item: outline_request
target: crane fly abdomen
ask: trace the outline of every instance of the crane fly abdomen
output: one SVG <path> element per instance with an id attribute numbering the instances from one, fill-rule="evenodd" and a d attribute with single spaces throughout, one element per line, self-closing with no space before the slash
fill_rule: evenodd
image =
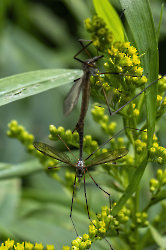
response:
<path id="1" fill-rule="evenodd" d="M 88 108 L 90 95 L 90 76 L 89 78 L 83 86 L 82 93 L 82 99 L 81 110 L 80 114 L 79 119 L 73 131 L 73 133 L 76 129 L 77 132 L 80 132 L 80 129 L 84 127 L 84 120 L 86 116 Z"/>
<path id="2" fill-rule="evenodd" d="M 82 127 L 83 129 L 84 124 L 84 120 L 86 116 L 88 108 L 89 103 L 90 91 L 90 76 L 96 76 L 98 70 L 95 62 L 99 60 L 99 59 L 103 57 L 103 55 L 100 56 L 96 56 L 93 58 L 88 59 L 84 62 L 82 64 L 83 71 L 84 73 L 82 77 L 73 85 L 66 97 L 64 101 L 64 105 L 63 110 L 64 116 L 65 116 L 69 115 L 75 106 L 78 101 L 78 100 L 82 86 L 83 87 L 82 100 L 80 116 L 76 126 L 74 129 L 75 131 L 76 129 L 78 133 Z"/>
<path id="3" fill-rule="evenodd" d="M 83 81 L 82 85 L 83 85 L 82 93 L 82 97 L 81 110 L 79 118 L 77 123 L 73 131 L 74 133 L 75 129 L 79 134 L 80 130 L 84 127 L 84 120 L 86 116 L 89 104 L 90 92 L 90 79 L 91 75 L 96 76 L 96 74 L 98 71 L 97 67 L 95 62 L 96 60 L 96 56 L 94 61 L 94 59 L 89 59 L 85 61 L 82 65 L 84 71 L 84 75 L 82 77 L 82 81 Z"/>

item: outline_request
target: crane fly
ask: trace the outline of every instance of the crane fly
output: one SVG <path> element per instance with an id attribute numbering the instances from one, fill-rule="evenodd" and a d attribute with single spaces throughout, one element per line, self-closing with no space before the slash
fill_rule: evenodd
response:
<path id="1" fill-rule="evenodd" d="M 115 149 L 111 151 L 106 152 L 94 157 L 91 162 L 90 164 L 86 165 L 85 162 L 89 157 L 87 159 L 83 160 L 77 160 L 79 161 L 75 164 L 72 163 L 68 155 L 63 152 L 61 152 L 55 148 L 46 144 L 42 142 L 34 142 L 33 144 L 36 149 L 47 156 L 51 157 L 76 168 L 76 175 L 78 178 L 78 182 L 81 182 L 81 178 L 83 175 L 86 169 L 86 171 L 88 171 L 87 168 L 93 166 L 106 163 L 113 161 L 115 161 L 123 157 L 128 154 L 128 149 L 124 148 Z"/>
<path id="2" fill-rule="evenodd" d="M 76 80 L 74 85 L 71 88 L 64 101 L 63 110 L 64 116 L 65 116 L 69 115 L 75 106 L 78 101 L 79 96 L 82 88 L 82 99 L 81 110 L 80 114 L 79 119 L 73 131 L 73 133 L 76 129 L 78 133 L 82 127 L 83 128 L 84 124 L 84 120 L 86 116 L 88 108 L 89 103 L 90 91 L 90 77 L 93 76 L 97 76 L 102 88 L 106 101 L 110 115 L 112 115 L 107 98 L 107 97 L 102 84 L 99 77 L 98 78 L 98 74 L 113 74 L 130 76 L 135 77 L 134 75 L 114 72 L 99 73 L 98 70 L 96 63 L 98 60 L 104 57 L 104 55 L 96 56 L 93 58 L 91 58 L 87 50 L 85 49 L 93 42 L 90 40 L 79 39 L 79 41 L 83 48 L 74 56 L 74 59 L 82 63 L 83 72 L 84 72 L 82 77 L 81 78 Z M 85 61 L 83 61 L 76 57 L 79 54 L 83 51 L 84 49 L 89 57 L 90 58 Z M 82 42 L 82 41 L 90 41 L 85 47 Z"/>
<path id="3" fill-rule="evenodd" d="M 88 170 L 89 167 L 114 161 L 115 161 L 127 155 L 129 151 L 128 150 L 127 148 L 121 148 L 112 150 L 101 154 L 94 157 L 89 164 L 84 163 L 91 157 L 92 155 L 104 145 L 109 142 L 108 141 L 101 146 L 90 155 L 84 160 L 83 159 L 83 127 L 80 131 L 79 135 L 80 145 L 80 155 L 79 159 L 76 158 L 72 153 L 63 140 L 59 137 L 66 146 L 73 156 L 78 160 L 77 163 L 72 163 L 68 155 L 63 152 L 61 152 L 55 148 L 46 144 L 42 142 L 34 142 L 33 144 L 36 149 L 45 155 L 51 157 L 69 165 L 75 167 L 76 171 L 75 178 L 73 186 L 73 190 L 71 206 L 70 217 L 75 231 L 77 235 L 77 237 L 79 237 L 74 223 L 72 217 L 73 201 L 74 197 L 74 193 L 76 185 L 78 183 L 80 187 L 82 175 L 83 177 L 84 175 L 84 192 L 89 220 L 93 223 L 90 217 L 87 199 L 85 181 L 85 172 L 87 172 L 97 187 L 109 196 L 109 202 L 111 205 L 110 198 L 110 194 L 100 187 L 96 182 L 91 175 Z M 112 250 L 112 248 L 109 242 L 105 239 L 111 248 Z M 109 141 L 116 136 L 115 134 Z M 49 167 L 49 169 L 53 168 L 57 168 L 55 167 Z M 78 182 L 77 180 L 78 177 Z"/>
<path id="4" fill-rule="evenodd" d="M 84 120 L 88 109 L 90 93 L 90 77 L 92 76 L 96 76 L 98 70 L 95 62 L 104 57 L 104 55 L 98 56 L 96 56 L 93 58 L 88 59 L 84 62 L 77 58 L 76 57 L 81 51 L 85 50 L 87 53 L 89 57 L 91 57 L 90 56 L 86 49 L 92 42 L 92 41 L 87 45 L 84 47 L 80 39 L 79 41 L 83 47 L 74 57 L 74 59 L 79 61 L 82 62 L 83 74 L 83 75 L 80 79 L 76 80 L 75 84 L 72 87 L 66 97 L 64 101 L 64 107 L 63 111 L 64 115 L 65 116 L 69 115 L 75 106 L 78 100 L 80 94 L 81 88 L 82 90 L 82 100 L 80 116 L 78 121 L 73 131 L 73 133 L 76 129 L 78 133 L 80 129 L 83 128 L 84 124 Z"/>

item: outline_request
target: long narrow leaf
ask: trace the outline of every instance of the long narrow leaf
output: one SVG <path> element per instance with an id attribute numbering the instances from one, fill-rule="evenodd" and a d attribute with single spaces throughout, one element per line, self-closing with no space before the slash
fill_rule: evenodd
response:
<path id="1" fill-rule="evenodd" d="M 59 69 L 50 69 L 48 70 L 42 70 L 29 72 L 12 76 L 5 78 L 0 79 L 0 105 L 3 105 L 11 102 L 20 99 L 48 90 L 55 87 L 61 86 L 65 84 L 69 83 L 82 76 L 82 72 L 81 70 Z"/>
<path id="2" fill-rule="evenodd" d="M 25 162 L 15 165 L 8 164 L 4 163 L 0 163 L 0 180 L 16 177 L 20 177 L 30 175 L 28 174 L 33 174 L 35 172 L 39 171 L 43 171 L 43 167 L 42 166 L 38 161 L 36 158 L 35 160 L 33 160 Z"/>
<path id="3" fill-rule="evenodd" d="M 145 169 L 147 164 L 147 157 L 145 157 L 141 163 L 135 171 L 132 178 L 130 183 L 126 189 L 124 193 L 117 203 L 116 205 L 113 209 L 111 214 L 114 216 L 115 215 L 119 212 L 126 203 L 127 201 L 132 195 L 136 190 L 138 185 L 139 184 Z"/>
<path id="4" fill-rule="evenodd" d="M 131 30 L 134 39 L 139 53 L 139 55 L 143 55 L 141 58 L 142 67 L 144 68 L 144 75 L 148 75 L 148 81 L 146 85 L 147 86 L 152 82 L 158 78 L 159 63 L 158 56 L 157 36 L 155 31 L 153 19 L 150 7 L 148 0 L 138 0 L 140 1 L 132 0 L 120 0 L 121 5 L 123 10 L 125 9 L 124 13 Z M 146 92 L 145 98 L 146 104 L 147 119 L 148 127 L 148 149 L 150 149 L 154 132 L 155 125 L 156 111 L 157 84 L 158 83 L 154 83 Z"/>
<path id="5" fill-rule="evenodd" d="M 109 2 L 108 0 L 93 0 L 94 6 L 96 11 L 99 16 L 103 18 L 107 25 L 107 28 L 111 31 L 112 31 L 115 38 L 115 40 L 122 41 L 124 41 L 124 31 L 122 23 L 120 18 L 115 10 Z"/>
<path id="6" fill-rule="evenodd" d="M 157 244 L 158 246 L 163 247 L 164 250 L 166 246 L 166 245 L 162 236 L 157 230 L 157 229 L 150 224 L 148 225 L 150 226 L 148 226 L 152 236 L 154 240 Z"/>

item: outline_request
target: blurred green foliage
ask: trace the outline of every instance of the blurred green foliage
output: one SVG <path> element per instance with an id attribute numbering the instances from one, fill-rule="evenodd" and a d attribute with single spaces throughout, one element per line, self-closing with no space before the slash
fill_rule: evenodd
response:
<path id="1" fill-rule="evenodd" d="M 70 245 L 71 240 L 75 238 L 75 233 L 69 217 L 71 200 L 71 193 L 68 189 L 46 175 L 38 161 L 28 154 L 17 140 L 12 140 L 6 137 L 7 124 L 13 119 L 17 120 L 19 124 L 23 125 L 36 139 L 51 144 L 47 138 L 49 125 L 53 124 L 57 127 L 61 125 L 66 129 L 73 129 L 77 120 L 79 112 L 79 103 L 68 119 L 63 117 L 63 101 L 71 85 L 57 88 L 0 107 L 1 125 L 0 135 L 1 139 L 0 150 L 0 157 L 1 161 L 0 168 L 2 172 L 0 208 L 1 220 L 1 243 L 8 237 L 21 241 L 41 242 L 45 245 L 52 244 L 58 249 L 62 249 L 62 244 Z M 0 1 L 0 77 L 4 77 L 35 70 L 62 68 L 63 69 L 76 68 L 80 69 L 81 65 L 72 58 L 80 48 L 78 41 L 79 38 L 89 39 L 90 35 L 84 30 L 84 20 L 92 17 L 95 12 L 92 1 L 86 0 L 41 1 L 9 0 Z M 74 202 L 73 216 L 77 229 L 80 235 L 88 231 L 89 222 L 85 205 L 83 187 L 79 195 L 79 202 Z M 100 212 L 101 205 L 108 205 L 108 199 L 97 188 L 90 184 L 90 179 L 87 178 L 87 185 L 88 203 L 92 213 Z M 140 202 L 140 210 L 144 208 L 151 196 L 147 186 L 151 178 L 155 178 L 158 165 L 149 165 L 146 169 L 140 185 L 141 194 L 139 198 Z M 89 134 L 100 143 L 105 142 L 107 137 L 102 132 L 99 125 L 94 122 L 89 110 L 85 124 L 85 134 Z M 149 221 L 153 221 L 156 228 L 162 218 L 164 223 L 160 225 L 159 230 L 161 234 L 165 229 L 164 205 L 157 204 L 148 211 Z M 166 16 L 166 9 L 164 8 L 159 42 L 160 62 L 161 68 L 160 73 L 164 74 L 163 70 L 165 63 L 165 42 L 166 32 L 165 28 Z M 166 132 L 165 123 L 165 115 L 163 115 L 156 127 L 156 133 L 162 146 L 166 146 L 165 137 Z M 150 1 L 156 29 L 159 21 L 162 1 Z M 151 234 L 160 248 L 160 235 L 151 224 L 145 235 L 142 228 L 141 234 L 145 236 L 139 250 L 146 240 Z M 109 249 L 106 242 L 102 241 L 94 244 L 91 249 Z M 103 175 L 94 171 L 94 177 L 98 184 L 103 184 Z M 117 249 L 124 247 L 116 236 L 111 243 Z M 113 116 L 113 120 L 118 122 L 117 132 L 123 127 L 121 118 Z M 130 41 L 134 41 L 125 19 L 124 22 L 126 31 Z M 110 188 L 112 202 L 117 199 L 117 192 Z M 150 188 L 157 192 L 160 187 L 153 181 Z M 92 56 L 97 53 L 92 45 L 88 50 Z M 113 1 L 118 9 L 120 14 L 124 8 L 117 5 L 117 1 Z M 61 142 L 55 145 L 60 150 L 65 149 Z M 142 220 L 143 215 L 138 213 L 137 222 Z M 110 177 L 104 174 L 104 180 L 110 182 Z M 86 53 L 81 53 L 82 60 L 86 59 Z M 159 201 L 166 197 L 163 192 Z M 10 176 L 10 168 L 14 170 Z M 160 218 L 155 215 L 160 212 Z M 130 237 L 130 243 L 135 240 Z M 148 243 L 154 244 L 154 241 Z"/>

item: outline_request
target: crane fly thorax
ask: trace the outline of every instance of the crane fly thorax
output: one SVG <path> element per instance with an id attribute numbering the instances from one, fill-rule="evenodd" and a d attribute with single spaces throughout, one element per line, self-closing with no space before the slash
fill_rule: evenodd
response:
<path id="1" fill-rule="evenodd" d="M 89 71 L 89 74 L 93 76 L 96 76 L 96 74 L 98 71 L 97 67 L 95 62 L 99 60 L 99 59 L 103 57 L 103 55 L 99 56 L 95 56 L 94 58 L 87 59 L 82 65 L 84 71 Z"/>
<path id="2" fill-rule="evenodd" d="M 82 176 L 84 171 L 85 164 L 84 161 L 80 160 L 79 160 L 76 166 L 76 172 L 77 176 L 79 179 L 79 181 Z"/>
<path id="3" fill-rule="evenodd" d="M 94 60 L 90 58 L 91 59 L 87 59 L 82 65 L 83 69 L 85 68 L 86 69 L 88 67 L 97 68 L 97 66 L 95 62 L 97 60 Z"/>

